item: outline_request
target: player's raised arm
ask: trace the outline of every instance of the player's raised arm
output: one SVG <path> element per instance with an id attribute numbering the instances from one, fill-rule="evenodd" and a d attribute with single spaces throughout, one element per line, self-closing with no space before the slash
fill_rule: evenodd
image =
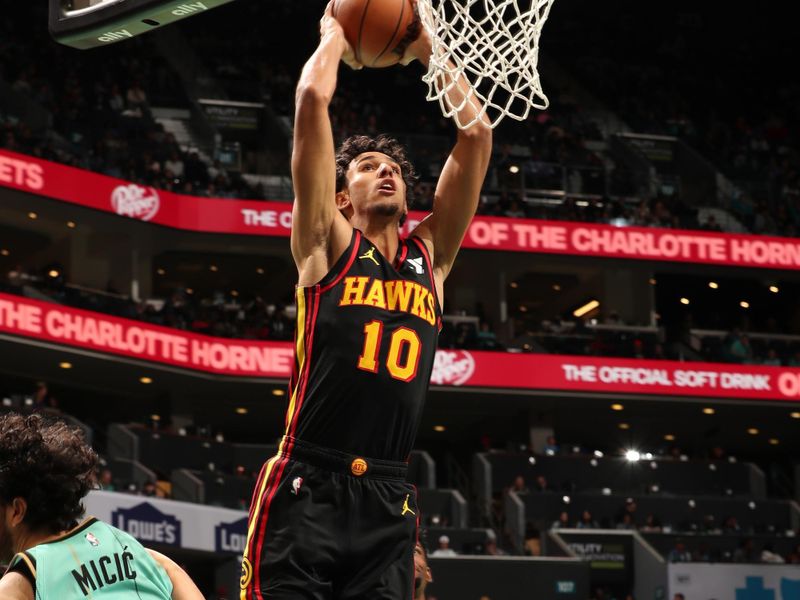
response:
<path id="1" fill-rule="evenodd" d="M 442 283 L 449 273 L 465 234 L 478 205 L 480 193 L 490 160 L 492 147 L 492 131 L 484 114 L 482 119 L 466 130 L 458 129 L 457 141 L 444 166 L 435 191 L 432 214 L 417 227 L 414 234 L 425 240 L 433 250 L 433 264 L 438 286 Z M 431 41 L 423 29 L 419 39 L 409 49 L 409 53 L 427 67 L 431 51 Z M 447 99 L 452 106 L 461 106 L 469 89 L 462 75 L 447 93 Z M 469 122 L 478 115 L 480 104 L 476 96 L 472 95 L 471 102 L 466 102 L 458 115 L 460 122 Z M 440 77 L 451 77 L 445 73 Z"/>
<path id="2" fill-rule="evenodd" d="M 301 275 L 307 260 L 314 254 L 327 249 L 331 228 L 338 212 L 335 203 L 335 149 L 328 109 L 336 88 L 339 63 L 342 59 L 349 61 L 352 54 L 341 27 L 331 15 L 330 3 L 321 21 L 321 37 L 319 45 L 304 67 L 296 89 L 296 106 L 292 163 L 292 173 L 295 198 L 291 239 L 291 249 Z"/>

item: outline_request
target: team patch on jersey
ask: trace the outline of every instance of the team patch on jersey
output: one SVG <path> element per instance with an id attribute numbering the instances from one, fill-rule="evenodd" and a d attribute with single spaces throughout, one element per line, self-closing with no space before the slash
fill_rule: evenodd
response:
<path id="1" fill-rule="evenodd" d="M 414 259 L 407 259 L 407 263 L 412 266 L 417 275 L 421 275 L 425 274 L 425 271 L 422 262 L 423 264 L 424 257 L 419 257 Z"/>
<path id="2" fill-rule="evenodd" d="M 95 547 L 99 546 L 101 544 L 100 543 L 99 539 L 90 532 L 86 534 L 85 538 L 89 544 Z"/>
<path id="3" fill-rule="evenodd" d="M 247 557 L 244 557 L 242 561 L 241 573 L 240 580 L 240 588 L 243 590 L 247 588 L 252 580 L 253 572 L 252 566 L 250 562 Z"/>
<path id="4" fill-rule="evenodd" d="M 432 325 L 436 325 L 435 302 L 434 295 L 424 286 L 416 282 L 407 280 L 387 280 L 375 279 L 365 276 L 349 276 L 344 278 L 344 284 L 339 306 L 369 306 L 395 312 L 404 312 L 417 316 Z"/>

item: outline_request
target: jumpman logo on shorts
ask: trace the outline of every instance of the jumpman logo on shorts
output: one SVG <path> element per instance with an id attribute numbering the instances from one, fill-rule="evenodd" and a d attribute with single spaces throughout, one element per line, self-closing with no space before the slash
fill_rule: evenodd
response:
<path id="1" fill-rule="evenodd" d="M 360 256 L 359 255 L 359 259 L 367 259 L 372 260 L 375 264 L 379 266 L 379 262 L 378 261 L 375 257 L 374 255 L 376 248 L 372 247 L 364 254 Z"/>
<path id="2" fill-rule="evenodd" d="M 416 513 L 410 508 L 408 503 L 409 501 L 410 494 L 407 494 L 404 502 L 402 511 L 401 516 L 404 516 L 409 513 L 414 516 L 416 516 Z"/>

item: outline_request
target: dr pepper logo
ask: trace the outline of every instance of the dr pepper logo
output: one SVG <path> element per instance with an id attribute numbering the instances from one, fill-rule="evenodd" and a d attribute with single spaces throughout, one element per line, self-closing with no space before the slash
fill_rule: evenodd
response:
<path id="1" fill-rule="evenodd" d="M 156 215 L 160 207 L 160 199 L 156 190 L 151 187 L 144 187 L 134 184 L 117 186 L 113 191 L 111 197 L 111 204 L 116 213 L 122 216 L 148 221 Z"/>
<path id="2" fill-rule="evenodd" d="M 457 351 L 439 350 L 436 354 L 430 382 L 435 385 L 448 385 L 459 386 L 468 382 L 474 373 L 475 369 L 475 360 L 469 352 L 463 351 Z"/>

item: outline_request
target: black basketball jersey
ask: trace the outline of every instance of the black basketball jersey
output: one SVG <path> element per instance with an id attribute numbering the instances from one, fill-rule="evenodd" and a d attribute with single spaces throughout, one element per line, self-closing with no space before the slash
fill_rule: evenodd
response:
<path id="1" fill-rule="evenodd" d="M 358 230 L 354 230 L 350 245 L 327 275 L 317 285 L 296 288 L 297 326 L 295 338 L 295 360 L 286 419 L 286 433 L 292 438 L 347 453 L 384 460 L 402 461 L 407 459 L 413 445 L 430 379 L 441 321 L 441 312 L 436 293 L 429 255 L 423 242 L 415 237 L 400 241 L 396 257 L 390 262 Z"/>

